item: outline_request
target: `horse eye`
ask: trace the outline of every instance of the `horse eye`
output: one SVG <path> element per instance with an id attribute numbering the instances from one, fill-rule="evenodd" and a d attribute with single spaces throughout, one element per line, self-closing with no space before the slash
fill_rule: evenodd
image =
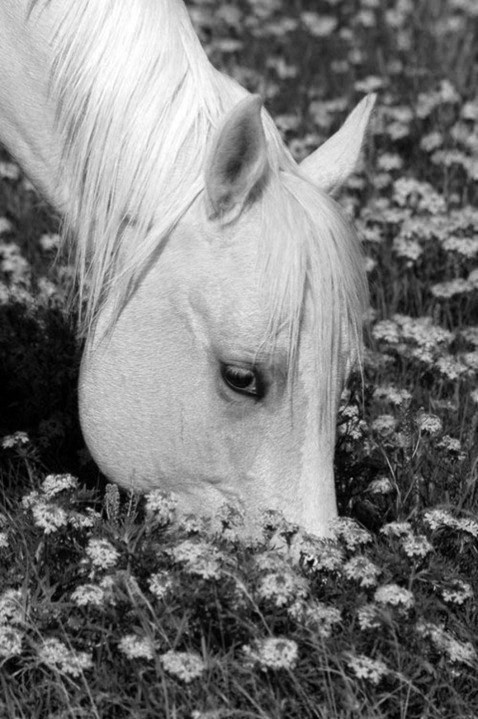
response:
<path id="1" fill-rule="evenodd" d="M 236 392 L 257 397 L 261 396 L 260 385 L 259 379 L 256 372 L 254 370 L 232 365 L 224 365 L 222 369 L 222 376 L 224 381 L 230 388 Z"/>

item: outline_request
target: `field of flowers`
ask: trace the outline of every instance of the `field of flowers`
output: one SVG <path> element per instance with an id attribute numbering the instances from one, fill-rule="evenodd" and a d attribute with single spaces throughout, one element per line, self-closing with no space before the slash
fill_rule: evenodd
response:
<path id="1" fill-rule="evenodd" d="M 478 710 L 478 252 L 478 4 L 473 0 L 191 0 L 187 5 L 212 63 L 262 97 L 298 160 L 330 136 L 364 92 L 378 92 L 379 100 L 360 172 L 351 178 L 339 199 L 354 220 L 363 242 L 372 300 L 366 324 L 365 378 L 351 377 L 338 421 L 337 488 L 342 518 L 334 525 L 335 539 L 327 542 L 307 537 L 273 513 L 266 513 L 256 536 L 243 539 L 240 515 L 229 507 L 212 523 L 192 517 L 174 525 L 174 499 L 157 492 L 144 497 L 126 496 L 99 478 L 82 444 L 77 417 L 75 388 L 81 349 L 75 339 L 74 314 L 66 303 L 73 276 L 67 261 L 53 264 L 58 243 L 58 223 L 14 162 L 0 152 L 0 717 L 34 719 L 52 718 L 305 719 L 477 719 Z M 300 558 L 273 549 L 278 535 L 286 547 L 301 542 Z"/>

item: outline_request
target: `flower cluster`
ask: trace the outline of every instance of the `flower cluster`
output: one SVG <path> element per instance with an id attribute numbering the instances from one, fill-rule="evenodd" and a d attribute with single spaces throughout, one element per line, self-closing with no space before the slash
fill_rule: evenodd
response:
<path id="1" fill-rule="evenodd" d="M 37 647 L 37 653 L 39 661 L 57 672 L 68 674 L 74 677 L 80 676 L 85 671 L 93 668 L 92 657 L 85 652 L 78 652 L 68 648 L 61 640 L 54 638 L 50 638 L 45 640 Z"/>
<path id="2" fill-rule="evenodd" d="M 249 663 L 258 665 L 260 669 L 265 670 L 293 669 L 297 662 L 298 658 L 298 647 L 296 642 L 290 639 L 279 637 L 268 637 L 270 638 L 256 640 L 252 645 L 245 645 L 243 649 L 246 659 Z"/>

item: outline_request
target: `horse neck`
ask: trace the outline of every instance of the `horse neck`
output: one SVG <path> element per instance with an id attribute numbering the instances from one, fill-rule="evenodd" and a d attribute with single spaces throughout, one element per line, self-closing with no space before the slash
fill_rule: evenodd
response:
<path id="1" fill-rule="evenodd" d="M 57 3 L 50 3 L 43 12 L 43 5 L 34 7 L 29 18 L 30 0 L 0 0 L 0 7 L 0 114 L 0 141 L 20 164 L 25 172 L 40 191 L 60 213 L 67 202 L 65 191 L 59 189 L 57 179 L 59 174 L 61 146 L 55 131 L 55 106 L 49 99 L 48 87 L 52 62 L 51 41 L 55 27 Z"/>

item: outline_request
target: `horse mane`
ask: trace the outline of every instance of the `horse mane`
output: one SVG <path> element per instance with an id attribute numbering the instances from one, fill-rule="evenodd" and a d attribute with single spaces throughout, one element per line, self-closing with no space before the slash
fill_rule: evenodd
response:
<path id="1" fill-rule="evenodd" d="M 61 181 L 70 199 L 65 218 L 65 236 L 75 236 L 72 243 L 84 332 L 90 331 L 106 297 L 114 290 L 118 312 L 164 240 L 204 189 L 203 169 L 210 138 L 226 113 L 248 92 L 212 67 L 198 40 L 182 0 L 85 0 L 67 3 L 52 41 L 54 54 L 50 91 L 57 104 L 57 119 L 63 154 Z M 270 179 L 262 197 L 264 268 L 271 291 L 271 337 L 285 317 L 289 319 L 291 360 L 297 347 L 305 292 L 310 291 L 320 319 L 320 375 L 331 378 L 344 351 L 342 338 L 347 334 L 349 345 L 359 347 L 366 290 L 358 243 L 337 205 L 303 178 L 268 114 L 262 111 L 271 170 Z M 281 207 L 281 223 L 272 220 Z"/>

